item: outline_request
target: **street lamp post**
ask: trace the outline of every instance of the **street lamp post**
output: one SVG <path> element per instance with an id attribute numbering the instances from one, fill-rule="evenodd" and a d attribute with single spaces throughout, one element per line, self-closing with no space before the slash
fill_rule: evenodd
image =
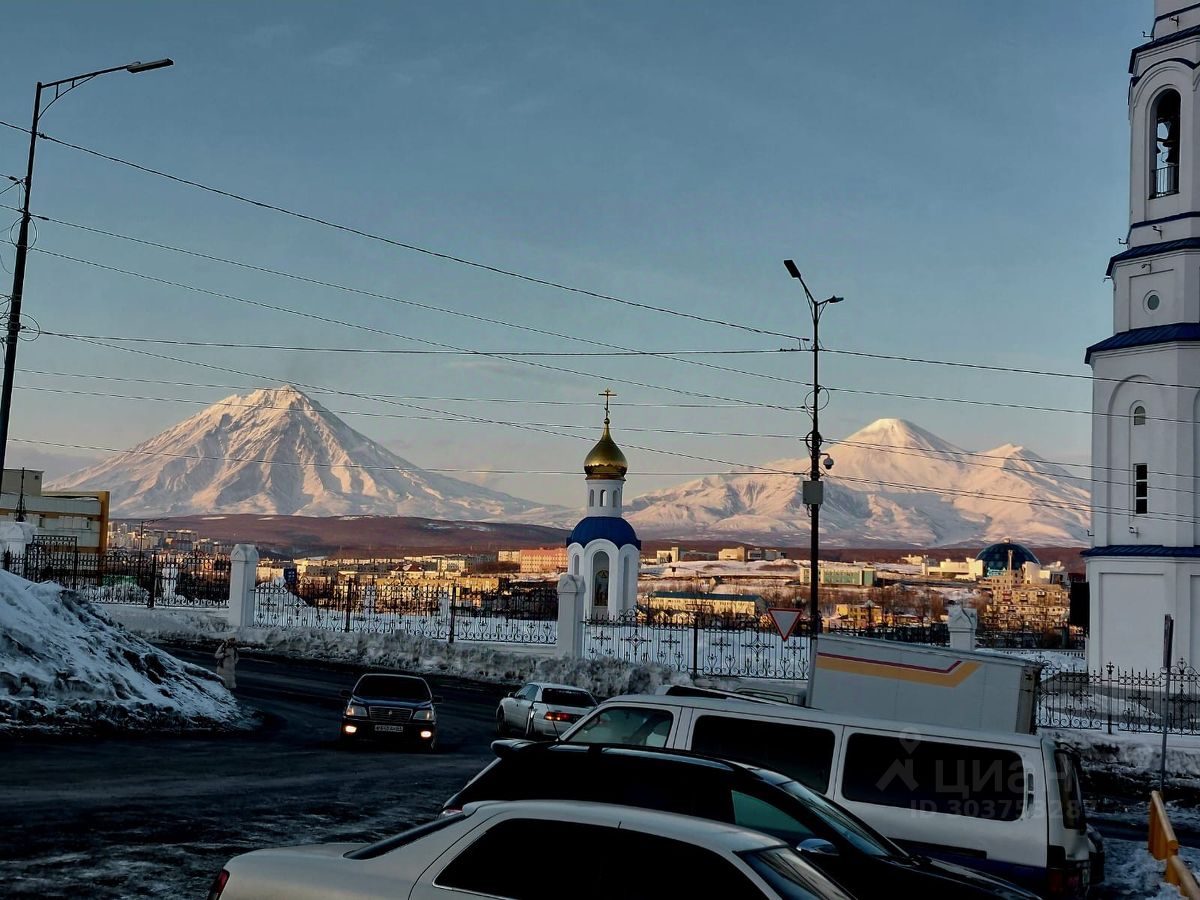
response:
<path id="1" fill-rule="evenodd" d="M 810 466 L 809 479 L 804 482 L 802 495 L 804 502 L 809 508 L 811 518 L 810 537 L 810 632 L 814 640 L 821 630 L 821 621 L 819 609 L 819 515 L 823 497 L 823 485 L 820 480 L 822 459 L 826 468 L 832 468 L 833 459 L 820 451 L 822 442 L 819 427 L 819 414 L 821 389 L 819 379 L 819 323 L 825 307 L 830 304 L 842 302 L 843 298 L 834 296 L 822 301 L 815 301 L 794 261 L 789 259 L 783 263 L 791 276 L 800 281 L 808 302 L 813 328 L 813 337 L 811 343 L 813 365 L 811 418 L 813 427 L 806 440 L 810 451 Z"/>
<path id="2" fill-rule="evenodd" d="M 24 181 L 24 194 L 13 274 L 13 282 L 10 299 L 4 360 L 3 386 L 0 390 L 0 475 L 4 470 L 10 419 L 11 400 L 15 368 L 16 347 L 21 328 L 20 320 L 24 279 L 29 246 L 30 206 L 35 155 L 41 115 L 62 96 L 82 84 L 96 77 L 122 70 L 134 74 L 174 65 L 171 59 L 161 59 L 146 63 L 139 62 L 95 71 L 47 83 L 38 82 L 36 86 L 26 174 Z M 53 88 L 53 97 L 42 107 L 43 92 Z"/>

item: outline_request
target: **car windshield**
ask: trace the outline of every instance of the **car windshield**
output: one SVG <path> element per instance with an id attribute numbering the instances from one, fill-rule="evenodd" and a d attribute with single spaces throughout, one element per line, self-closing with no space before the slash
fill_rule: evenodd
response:
<path id="1" fill-rule="evenodd" d="M 798 799 L 840 837 L 865 854 L 880 857 L 907 857 L 908 853 L 846 811 L 830 803 L 825 797 L 793 780 L 780 780 L 768 779 L 775 785 Z"/>
<path id="2" fill-rule="evenodd" d="M 545 688 L 542 693 L 542 701 L 547 704 L 560 706 L 589 708 L 596 705 L 595 701 L 586 691 L 551 688 Z"/>
<path id="3" fill-rule="evenodd" d="M 794 851 L 785 847 L 779 847 L 740 854 L 747 864 L 785 900 L 849 900 L 848 896 L 812 868 Z"/>
<path id="4" fill-rule="evenodd" d="M 361 677 L 353 692 L 357 697 L 389 700 L 429 700 L 431 696 L 428 686 L 422 679 L 399 676 L 377 675 L 368 675 Z"/>

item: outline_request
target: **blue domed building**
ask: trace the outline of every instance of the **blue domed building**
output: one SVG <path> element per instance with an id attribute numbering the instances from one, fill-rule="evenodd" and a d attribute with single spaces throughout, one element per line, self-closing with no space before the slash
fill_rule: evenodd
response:
<path id="1" fill-rule="evenodd" d="M 1015 571 L 1020 571 L 1026 562 L 1031 562 L 1036 565 L 1040 565 L 1038 558 L 1025 546 L 1007 539 L 986 547 L 977 554 L 976 559 L 983 562 L 983 577 L 990 577 L 1004 573 L 1010 568 Z"/>
<path id="2" fill-rule="evenodd" d="M 588 618 L 607 615 L 614 617 L 635 612 L 641 543 L 633 528 L 622 516 L 622 497 L 628 464 L 623 453 L 611 437 L 608 400 L 612 393 L 607 392 L 603 435 L 584 460 L 587 491 L 586 516 L 576 525 L 567 540 L 569 573 L 584 581 L 584 615 Z"/>

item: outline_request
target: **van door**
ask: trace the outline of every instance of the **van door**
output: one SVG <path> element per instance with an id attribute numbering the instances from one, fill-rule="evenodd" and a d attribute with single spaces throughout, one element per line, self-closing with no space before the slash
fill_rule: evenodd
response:
<path id="1" fill-rule="evenodd" d="M 1028 885 L 1044 883 L 1047 860 L 1045 769 L 1038 748 L 852 729 L 847 729 L 841 776 L 832 797 L 887 836 L 914 850 Z"/>

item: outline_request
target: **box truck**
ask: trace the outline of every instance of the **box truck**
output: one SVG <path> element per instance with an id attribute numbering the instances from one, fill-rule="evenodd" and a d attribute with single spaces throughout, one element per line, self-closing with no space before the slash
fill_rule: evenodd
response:
<path id="1" fill-rule="evenodd" d="M 822 635 L 817 638 L 815 664 L 811 670 L 806 704 L 811 708 L 905 722 L 922 723 L 990 731 L 1035 733 L 1037 693 L 1041 664 L 1029 660 L 990 653 L 911 644 L 876 639 Z"/>

